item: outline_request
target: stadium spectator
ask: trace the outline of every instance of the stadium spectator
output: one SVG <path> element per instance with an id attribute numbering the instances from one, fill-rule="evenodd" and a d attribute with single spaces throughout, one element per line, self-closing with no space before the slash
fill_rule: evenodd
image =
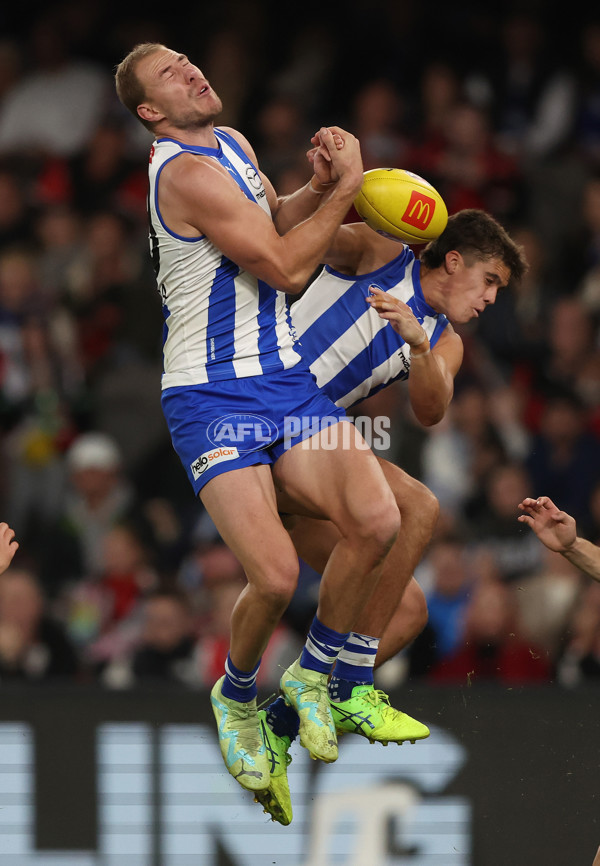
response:
<path id="1" fill-rule="evenodd" d="M 200 686 L 200 679 L 196 645 L 196 628 L 190 600 L 184 592 L 168 589 L 157 589 L 147 596 L 142 603 L 140 632 L 133 649 L 113 660 L 102 673 L 102 683 L 113 688 L 123 688 L 141 684 L 178 683 L 189 687 Z"/>
<path id="2" fill-rule="evenodd" d="M 272 97 L 260 108 L 255 121 L 259 140 L 258 148 L 261 154 L 261 167 L 272 180 L 277 190 L 281 190 L 283 180 L 287 188 L 286 178 L 293 172 L 299 173 L 304 178 L 300 183 L 306 183 L 310 178 L 312 171 L 306 159 L 306 143 L 310 138 L 311 133 L 306 129 L 306 119 L 298 102 L 285 94 L 279 94 Z"/>
<path id="3" fill-rule="evenodd" d="M 38 175 L 35 190 L 36 200 L 42 204 L 58 204 L 69 205 L 82 215 L 91 215 L 98 212 L 115 211 L 142 223 L 145 213 L 145 204 L 147 192 L 147 176 L 139 157 L 131 153 L 125 124 L 116 119 L 107 118 L 98 125 L 86 142 L 84 147 L 69 158 L 50 157 L 46 160 Z"/>
<path id="4" fill-rule="evenodd" d="M 30 43 L 28 47 L 32 61 L 27 72 L 6 93 L 0 109 L 0 154 L 53 154 L 68 156 L 82 148 L 88 140 L 104 107 L 108 106 L 110 90 L 110 77 L 107 71 L 96 64 L 73 57 L 65 33 L 58 16 L 49 11 L 45 15 L 36 18 L 30 32 Z"/>
<path id="5" fill-rule="evenodd" d="M 519 462 L 506 462 L 493 467 L 490 472 L 484 489 L 484 500 L 480 502 L 476 513 L 471 514 L 471 534 L 470 549 L 474 552 L 485 553 L 492 558 L 498 577 L 504 581 L 515 581 L 532 574 L 540 569 L 543 559 L 540 547 L 530 535 L 524 533 L 516 520 L 517 504 L 524 499 L 531 486 L 531 481 L 524 467 Z"/>
<path id="6" fill-rule="evenodd" d="M 430 673 L 430 679 L 434 682 L 453 682 L 468 685 L 473 683 L 494 682 L 508 684 L 549 682 L 551 675 L 551 665 L 541 649 L 524 639 L 519 627 L 516 600 L 513 588 L 497 580 L 484 580 L 476 586 L 465 614 L 465 623 L 462 643 L 453 654 L 439 662 Z"/>
<path id="7" fill-rule="evenodd" d="M 419 99 L 416 106 L 412 107 L 414 117 L 415 131 L 412 136 L 416 153 L 410 153 L 410 165 L 416 164 L 423 154 L 424 165 L 428 164 L 435 154 L 439 152 L 445 139 L 447 125 L 453 110 L 463 96 L 462 83 L 457 69 L 448 62 L 439 59 L 435 59 L 424 65 L 419 79 Z"/>
<path id="8" fill-rule="evenodd" d="M 574 115 L 573 93 L 574 83 L 570 68 L 561 57 L 558 62 L 553 50 L 550 31 L 539 26 L 539 20 L 533 12 L 523 9 L 508 10 L 500 25 L 496 49 L 487 56 L 488 65 L 479 84 L 479 93 L 484 83 L 486 100 L 490 105 L 496 138 L 504 151 L 516 155 L 521 162 L 531 159 L 540 159 L 553 152 L 568 139 Z"/>
<path id="9" fill-rule="evenodd" d="M 524 638 L 531 641 L 545 652 L 552 663 L 556 663 L 567 641 L 575 609 L 580 600 L 583 590 L 581 575 L 575 567 L 557 553 L 542 549 L 543 556 L 541 566 L 537 572 L 518 581 L 516 596 L 520 621 Z"/>
<path id="10" fill-rule="evenodd" d="M 107 531 L 101 543 L 102 567 L 100 573 L 67 587 L 59 601 L 63 610 L 69 634 L 79 647 L 82 659 L 88 669 L 95 675 L 103 674 L 105 668 L 113 662 L 128 655 L 136 644 L 140 634 L 143 601 L 158 585 L 158 576 L 150 564 L 150 554 L 132 528 L 126 525 L 116 525 Z"/>
<path id="11" fill-rule="evenodd" d="M 547 272 L 547 258 L 541 239 L 531 226 L 524 226 L 512 232 L 513 237 L 524 249 L 530 267 L 518 285 L 510 285 L 498 295 L 496 302 L 477 323 L 476 337 L 478 344 L 485 347 L 503 380 L 510 383 L 512 388 L 518 393 L 520 383 L 529 364 L 536 363 L 545 347 L 545 327 L 549 300 L 555 296 L 550 287 Z"/>
<path id="12" fill-rule="evenodd" d="M 54 597 L 69 584 L 100 575 L 104 568 L 104 546 L 106 537 L 114 526 L 125 523 L 138 527 L 146 525 L 130 481 L 123 469 L 121 454 L 115 442 L 103 433 L 89 432 L 77 436 L 65 456 L 68 475 L 64 504 L 55 522 L 48 527 L 41 544 L 40 557 L 42 579 L 47 592 Z"/>
<path id="13" fill-rule="evenodd" d="M 500 151 L 495 145 L 489 116 L 485 110 L 463 99 L 449 110 L 442 139 L 428 150 L 415 152 L 416 170 L 437 188 L 445 200 L 449 213 L 455 213 L 465 208 L 476 208 L 487 210 L 501 220 L 515 219 L 523 212 L 524 206 L 521 174 L 517 163 L 512 157 Z"/>
<path id="14" fill-rule="evenodd" d="M 32 682 L 41 682 L 63 677 L 73 678 L 78 670 L 78 659 L 74 648 L 64 632 L 63 626 L 46 614 L 44 596 L 34 572 L 23 569 L 12 568 L 0 577 L 0 681 L 21 680 Z"/>
<path id="15" fill-rule="evenodd" d="M 454 653 L 462 641 L 465 623 L 465 614 L 477 577 L 473 571 L 465 541 L 459 533 L 442 535 L 432 545 L 424 564 L 430 586 L 425 592 L 429 617 L 427 625 L 408 650 L 410 677 L 425 676 L 438 662 Z"/>
<path id="16" fill-rule="evenodd" d="M 506 453 L 497 429 L 492 424 L 489 416 L 484 386 L 473 380 L 462 378 L 460 372 L 457 377 L 456 393 L 443 422 L 432 429 L 423 446 L 422 459 L 422 476 L 424 482 L 438 498 L 442 509 L 467 514 L 470 502 L 479 502 L 487 475 L 492 467 L 505 459 Z"/>
<path id="17" fill-rule="evenodd" d="M 391 167 L 406 168 L 412 166 L 409 157 L 411 142 L 404 128 L 406 108 L 404 96 L 389 78 L 379 77 L 364 83 L 355 95 L 352 107 L 352 119 L 349 125 L 361 142 L 361 152 L 365 171 L 382 167 Z"/>
<path id="18" fill-rule="evenodd" d="M 34 215 L 33 209 L 27 198 L 25 183 L 16 172 L 0 165 L 0 251 L 4 252 L 7 247 L 17 246 L 22 247 L 28 247 L 32 245 L 34 240 L 33 221 Z"/>
<path id="19" fill-rule="evenodd" d="M 204 574 L 205 604 L 204 608 L 205 614 L 201 621 L 197 652 L 200 681 L 206 687 L 211 687 L 226 661 L 230 643 L 230 624 L 232 612 L 245 583 L 240 565 L 227 548 L 215 548 L 211 557 L 205 560 Z M 263 655 L 257 679 L 258 687 L 266 689 L 278 689 L 281 672 L 301 650 L 304 640 L 304 634 L 300 637 L 282 620 L 277 626 Z M 214 557 L 218 553 L 218 562 Z"/>
<path id="20" fill-rule="evenodd" d="M 596 583 L 587 587 L 573 615 L 570 625 L 570 638 L 557 663 L 557 678 L 560 684 L 567 687 L 574 687 L 585 681 L 600 683 L 600 585 Z"/>
<path id="21" fill-rule="evenodd" d="M 568 391 L 562 393 L 557 390 L 550 395 L 543 410 L 539 432 L 532 441 L 530 451 L 525 462 L 533 487 L 545 491 L 550 498 L 562 504 L 578 520 L 585 521 L 592 492 L 600 480 L 600 451 L 598 437 L 588 429 L 589 414 L 581 400 L 574 394 Z M 517 503 L 526 497 L 518 496 Z"/>

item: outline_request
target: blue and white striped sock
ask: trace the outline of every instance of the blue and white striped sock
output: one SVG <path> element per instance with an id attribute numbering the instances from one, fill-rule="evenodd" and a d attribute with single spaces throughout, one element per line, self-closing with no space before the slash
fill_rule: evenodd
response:
<path id="1" fill-rule="evenodd" d="M 352 632 L 349 637 L 339 655 L 329 685 L 329 693 L 332 700 L 341 701 L 351 698 L 353 687 L 360 684 L 372 685 L 374 681 L 374 666 L 380 640 L 379 638 Z"/>
<path id="2" fill-rule="evenodd" d="M 304 668 L 328 674 L 332 668 L 350 633 L 340 633 L 322 624 L 315 615 L 300 660 L 300 665 Z"/>
<path id="3" fill-rule="evenodd" d="M 232 662 L 228 653 L 225 665 L 225 678 L 222 687 L 222 695 L 228 699 L 243 703 L 251 702 L 257 695 L 256 679 L 260 664 L 260 659 L 252 671 L 246 672 L 239 670 Z"/>

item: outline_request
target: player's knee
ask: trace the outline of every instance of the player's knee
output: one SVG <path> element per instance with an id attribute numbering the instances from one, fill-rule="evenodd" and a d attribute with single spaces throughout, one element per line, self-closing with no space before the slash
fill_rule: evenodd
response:
<path id="1" fill-rule="evenodd" d="M 391 495 L 385 496 L 376 502 L 364 507 L 357 534 L 357 542 L 361 545 L 372 549 L 375 559 L 383 558 L 389 552 L 397 537 L 400 529 L 401 521 L 400 513 L 394 499 Z"/>
<path id="2" fill-rule="evenodd" d="M 279 613 L 283 613 L 289 604 L 296 589 L 298 580 L 299 570 L 297 559 L 275 564 L 263 578 L 260 585 L 260 592 L 266 605 L 272 610 Z"/>

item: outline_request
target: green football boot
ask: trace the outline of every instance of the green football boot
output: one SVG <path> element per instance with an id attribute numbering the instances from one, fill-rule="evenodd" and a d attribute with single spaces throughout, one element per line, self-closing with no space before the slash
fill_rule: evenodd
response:
<path id="1" fill-rule="evenodd" d="M 341 702 L 331 701 L 331 709 L 336 728 L 338 734 L 347 733 L 354 733 L 364 736 L 372 743 L 380 742 L 384 745 L 393 742 L 400 744 L 405 741 L 414 742 L 429 736 L 430 730 L 423 724 L 391 706 L 387 694 L 370 684 L 363 684 L 353 687 L 351 698 Z"/>
<path id="2" fill-rule="evenodd" d="M 255 801 L 262 805 L 265 813 L 270 814 L 273 820 L 285 826 L 291 823 L 293 815 L 290 792 L 287 776 L 287 768 L 292 760 L 289 750 L 291 743 L 290 737 L 285 736 L 281 737 L 276 735 L 267 724 L 267 710 L 260 710 L 258 714 L 262 739 L 265 745 L 267 757 L 269 762 L 270 782 L 268 789 L 255 792 Z"/>
<path id="3" fill-rule="evenodd" d="M 299 729 L 300 744 L 307 748 L 312 758 L 322 760 L 327 763 L 333 763 L 338 757 L 337 736 L 331 712 L 327 685 L 328 675 L 301 667 L 297 659 L 284 673 L 279 684 L 287 704 L 293 708 L 298 715 L 300 724 Z"/>
<path id="4" fill-rule="evenodd" d="M 228 699 L 221 694 L 224 676 L 215 683 L 211 692 L 211 703 L 217 723 L 220 749 L 226 766 L 229 772 L 243 788 L 253 791 L 261 791 L 267 789 L 270 783 L 269 764 L 265 745 L 262 739 L 257 711 L 256 699 L 246 703 L 242 703 Z"/>

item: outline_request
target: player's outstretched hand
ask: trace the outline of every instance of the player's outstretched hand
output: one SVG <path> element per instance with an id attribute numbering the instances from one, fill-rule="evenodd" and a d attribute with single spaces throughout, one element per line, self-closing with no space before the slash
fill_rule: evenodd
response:
<path id="1" fill-rule="evenodd" d="M 521 522 L 527 524 L 535 533 L 543 544 L 552 551 L 563 553 L 573 545 L 577 537 L 576 523 L 573 517 L 559 509 L 549 497 L 543 496 L 536 499 L 527 498 L 518 505 L 519 510 L 524 513 L 517 518 Z"/>
<path id="2" fill-rule="evenodd" d="M 393 329 L 411 346 L 419 346 L 426 338 L 426 333 L 409 306 L 398 299 L 375 286 L 369 286 L 370 293 L 366 300 L 382 319 L 389 321 Z"/>
<path id="3" fill-rule="evenodd" d="M 9 527 L 7 523 L 3 522 L 0 525 L 0 574 L 2 574 L 9 566 L 20 544 L 14 540 L 14 531 Z"/>

